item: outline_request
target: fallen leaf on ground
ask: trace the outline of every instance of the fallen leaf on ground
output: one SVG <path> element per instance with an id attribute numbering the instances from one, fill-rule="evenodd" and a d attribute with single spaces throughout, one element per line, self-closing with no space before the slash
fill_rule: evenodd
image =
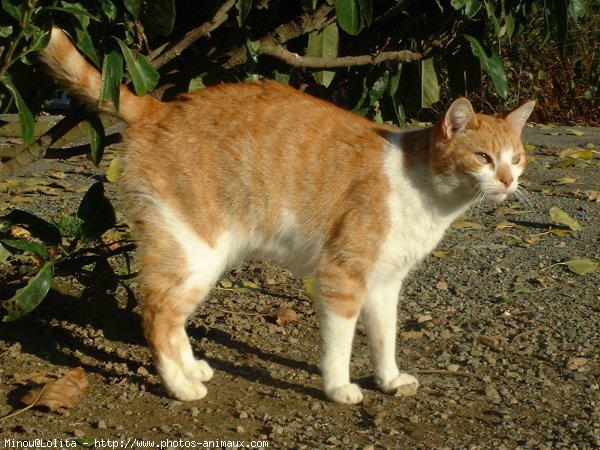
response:
<path id="1" fill-rule="evenodd" d="M 49 383 L 45 385 L 40 389 L 35 389 L 29 392 L 21 398 L 21 402 L 29 406 L 45 406 L 51 411 L 56 411 L 62 408 L 70 408 L 74 407 L 78 400 L 89 391 L 89 383 L 85 372 L 82 367 L 77 367 L 58 380 Z"/>
<path id="2" fill-rule="evenodd" d="M 581 136 L 585 134 L 583 131 L 576 129 L 567 129 L 566 132 L 573 135 L 577 136 Z"/>
<path id="3" fill-rule="evenodd" d="M 600 191 L 586 191 L 587 197 L 588 195 L 588 200 L 594 202 L 600 202 Z"/>
<path id="4" fill-rule="evenodd" d="M 39 385 L 44 384 L 51 382 L 54 378 L 49 373 L 45 372 L 33 372 L 25 374 L 15 373 L 12 376 L 12 382 L 15 384 L 26 385 L 32 382 Z"/>
<path id="5" fill-rule="evenodd" d="M 484 225 L 473 222 L 461 220 L 457 220 L 452 224 L 452 228 L 457 229 L 473 230 L 478 229 L 484 229 L 485 227 Z"/>
<path id="6" fill-rule="evenodd" d="M 571 272 L 584 276 L 596 272 L 600 267 L 600 263 L 587 258 L 578 258 L 580 259 L 575 259 L 561 263 L 560 264 L 568 267 Z"/>
<path id="7" fill-rule="evenodd" d="M 563 185 L 572 184 L 576 183 L 578 181 L 574 178 L 569 176 L 565 176 L 558 179 L 554 180 L 554 183 L 559 185 Z"/>
<path id="8" fill-rule="evenodd" d="M 289 323 L 293 323 L 298 321 L 298 317 L 296 312 L 289 308 L 282 308 L 274 313 L 276 320 L 277 325 L 284 327 Z"/>
<path id="9" fill-rule="evenodd" d="M 559 154 L 559 158 L 589 159 L 593 158 L 594 154 L 592 150 L 579 148 L 569 148 L 562 150 Z"/>
<path id="10" fill-rule="evenodd" d="M 574 231 L 581 231 L 581 225 L 567 213 L 561 209 L 557 207 L 552 207 L 550 210 L 550 216 L 552 221 L 557 224 L 565 225 Z"/>

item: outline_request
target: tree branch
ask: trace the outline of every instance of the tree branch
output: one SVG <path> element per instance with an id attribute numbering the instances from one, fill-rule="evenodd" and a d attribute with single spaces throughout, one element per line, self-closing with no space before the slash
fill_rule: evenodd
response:
<path id="1" fill-rule="evenodd" d="M 151 60 L 154 67 L 158 69 L 174 58 L 178 56 L 186 49 L 199 39 L 208 35 L 222 24 L 228 17 L 228 12 L 236 5 L 236 0 L 227 0 L 219 9 L 213 17 L 213 18 L 200 26 L 185 34 L 185 35 L 181 40 L 159 55 Z"/>
<path id="2" fill-rule="evenodd" d="M 326 69 L 378 64 L 389 61 L 393 61 L 406 63 L 419 61 L 423 59 L 423 54 L 406 50 L 383 52 L 373 55 L 347 56 L 329 59 L 317 57 L 302 56 L 289 51 L 282 46 L 270 42 L 261 44 L 256 54 L 270 56 L 279 59 L 289 65 L 296 67 L 303 67 L 317 69 Z"/>
<path id="3" fill-rule="evenodd" d="M 309 33 L 323 29 L 331 20 L 329 13 L 335 8 L 325 3 L 315 10 L 287 23 L 281 25 L 272 32 L 264 36 L 257 41 L 258 46 L 280 45 L 290 40 Z M 222 66 L 227 70 L 247 62 L 247 55 L 246 46 L 241 46 L 225 54 L 230 59 Z"/>

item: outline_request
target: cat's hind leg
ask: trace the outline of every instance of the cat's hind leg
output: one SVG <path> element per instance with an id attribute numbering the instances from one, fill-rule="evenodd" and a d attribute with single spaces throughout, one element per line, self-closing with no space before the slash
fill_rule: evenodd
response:
<path id="1" fill-rule="evenodd" d="M 404 396 L 415 395 L 419 384 L 418 380 L 412 375 L 400 372 L 397 366 L 395 353 L 397 318 L 397 306 L 401 282 L 379 282 L 368 291 L 361 313 L 361 317 L 364 323 L 368 337 L 371 354 L 371 359 L 375 374 L 376 380 L 380 388 L 384 393 Z"/>
<path id="2" fill-rule="evenodd" d="M 144 331 L 160 377 L 167 392 L 178 400 L 195 400 L 203 398 L 208 391 L 203 383 L 212 377 L 213 371 L 206 361 L 195 359 L 185 328 L 186 321 L 198 305 L 206 299 L 212 287 L 225 267 L 225 251 L 210 245 L 194 235 L 188 235 L 185 246 L 175 238 L 155 231 L 151 236 L 160 236 L 161 240 L 147 238 L 140 241 L 142 271 L 141 286 L 144 299 L 143 319 Z"/>

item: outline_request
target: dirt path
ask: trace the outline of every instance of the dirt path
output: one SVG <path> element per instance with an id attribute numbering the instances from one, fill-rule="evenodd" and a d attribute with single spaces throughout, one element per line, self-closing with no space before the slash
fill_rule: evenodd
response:
<path id="1" fill-rule="evenodd" d="M 20 408 L 19 398 L 33 385 L 81 366 L 88 373 L 91 389 L 74 408 L 60 414 L 33 410 L 0 421 L 0 447 L 15 448 L 13 439 L 75 439 L 81 444 L 97 439 L 97 449 L 108 443 L 142 449 L 153 440 L 154 448 L 201 448 L 205 440 L 257 442 L 270 448 L 532 449 L 551 448 L 590 449 L 600 446 L 600 271 L 581 277 L 561 263 L 578 257 L 600 261 L 600 128 L 536 127 L 525 130 L 530 160 L 524 179 L 533 207 L 530 211 L 511 201 L 499 207 L 483 206 L 455 224 L 435 253 L 412 274 L 404 287 L 399 312 L 398 356 L 401 366 L 417 374 L 422 384 L 417 397 L 397 398 L 378 393 L 371 377 L 364 333 L 358 329 L 352 365 L 352 376 L 363 386 L 366 400 L 362 405 L 347 406 L 330 403 L 322 397 L 318 364 L 318 331 L 315 313 L 300 281 L 277 267 L 254 263 L 230 271 L 189 325 L 195 351 L 207 359 L 216 371 L 205 400 L 185 404 L 164 397 L 145 345 L 137 313 L 135 280 L 126 289 L 116 284 L 103 264 L 97 264 L 89 277 L 58 279 L 54 291 L 32 315 L 12 324 L 0 324 L 0 417 Z M 98 170 L 81 156 L 65 161 L 42 161 L 8 184 L 0 183 L 0 216 L 17 207 L 58 221 L 75 211 L 83 190 L 102 177 L 112 154 Z M 582 231 L 558 236 L 547 231 L 553 227 L 549 214 L 550 207 L 559 207 L 580 223 Z M 300 321 L 282 327 L 270 316 L 243 313 L 268 313 L 287 307 L 297 312 Z M 573 158 L 559 152 L 567 148 L 592 151 L 592 159 Z M 0 279 L 16 267 L 11 261 L 0 263 Z M 8 297 L 9 287 L 0 285 L 0 302 Z"/>

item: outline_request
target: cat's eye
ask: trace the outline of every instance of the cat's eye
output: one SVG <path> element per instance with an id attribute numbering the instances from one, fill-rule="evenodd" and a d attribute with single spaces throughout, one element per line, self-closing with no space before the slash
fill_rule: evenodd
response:
<path id="1" fill-rule="evenodd" d="M 493 161 L 492 157 L 488 154 L 483 152 L 478 152 L 480 153 L 476 153 L 476 155 L 480 161 L 481 162 L 484 164 L 491 164 L 494 162 Z"/>
<path id="2" fill-rule="evenodd" d="M 512 164 L 517 165 L 515 164 L 519 164 L 521 160 L 521 155 L 519 154 L 517 154 L 513 156 L 512 160 Z"/>

